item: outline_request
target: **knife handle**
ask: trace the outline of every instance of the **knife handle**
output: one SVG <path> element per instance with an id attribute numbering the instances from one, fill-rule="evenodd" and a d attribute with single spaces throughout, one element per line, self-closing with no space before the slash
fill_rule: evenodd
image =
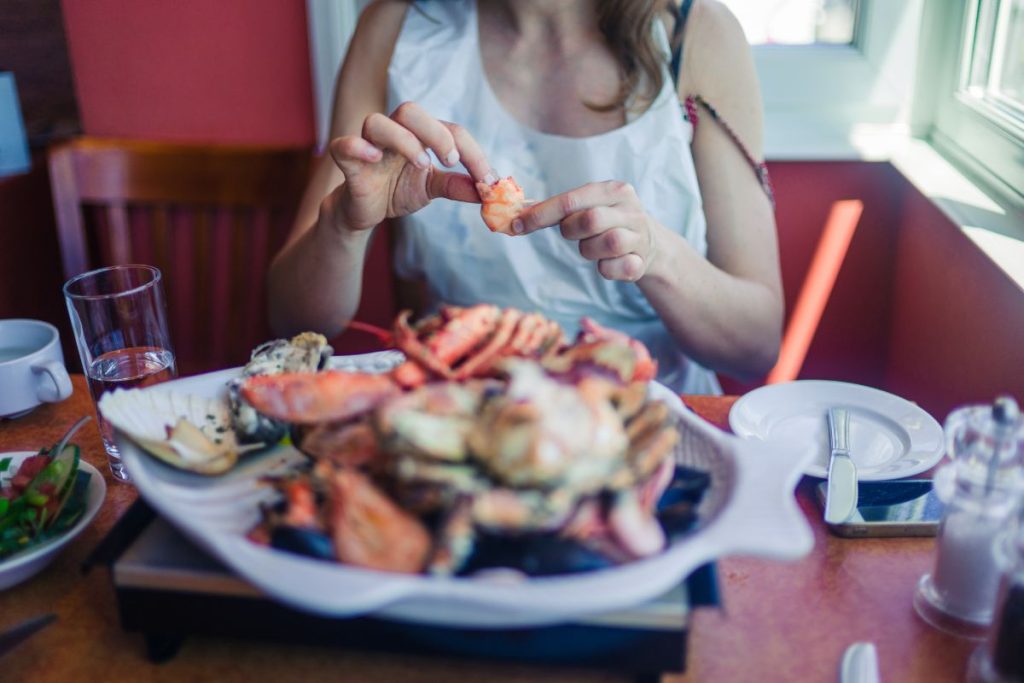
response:
<path id="1" fill-rule="evenodd" d="M 844 408 L 833 407 L 828 409 L 828 424 L 829 444 L 832 452 L 840 452 L 849 456 L 849 414 L 848 410 Z"/>

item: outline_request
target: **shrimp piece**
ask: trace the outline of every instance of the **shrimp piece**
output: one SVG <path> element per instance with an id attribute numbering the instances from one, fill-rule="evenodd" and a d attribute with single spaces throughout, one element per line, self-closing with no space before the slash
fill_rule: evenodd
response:
<path id="1" fill-rule="evenodd" d="M 330 513 L 333 542 L 339 560 L 352 565 L 393 572 L 416 573 L 423 569 L 431 549 L 431 536 L 419 519 L 400 508 L 366 476 L 354 470 L 340 468 L 330 478 Z"/>
<path id="2" fill-rule="evenodd" d="M 491 184 L 476 182 L 476 188 L 482 201 L 481 212 L 483 220 L 491 231 L 510 235 L 514 234 L 511 226 L 512 222 L 529 203 L 525 198 L 522 188 L 510 176 Z"/>

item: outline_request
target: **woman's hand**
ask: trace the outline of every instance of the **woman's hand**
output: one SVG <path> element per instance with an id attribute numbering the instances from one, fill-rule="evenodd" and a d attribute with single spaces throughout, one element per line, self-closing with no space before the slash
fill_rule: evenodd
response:
<path id="1" fill-rule="evenodd" d="M 389 117 L 375 112 L 364 119 L 361 136 L 348 135 L 333 139 L 329 152 L 345 177 L 344 183 L 321 202 L 321 217 L 350 230 L 360 231 L 372 228 L 385 219 L 404 216 L 419 210 L 433 199 L 441 197 L 466 202 L 480 202 L 474 181 L 494 182 L 497 178 L 476 142 L 462 126 L 436 119 L 415 103 L 407 102 L 397 107 Z M 428 148 L 449 168 L 461 162 L 471 175 L 441 170 L 432 165 Z"/>
<path id="2" fill-rule="evenodd" d="M 540 202 L 523 211 L 513 223 L 513 232 L 526 234 L 538 229 L 558 225 L 564 239 L 577 241 L 580 254 L 587 260 L 596 262 L 599 273 L 607 280 L 636 281 L 648 273 L 654 264 L 658 250 L 656 236 L 661 226 L 645 210 L 632 186 L 622 181 L 608 181 L 588 184 Z"/>

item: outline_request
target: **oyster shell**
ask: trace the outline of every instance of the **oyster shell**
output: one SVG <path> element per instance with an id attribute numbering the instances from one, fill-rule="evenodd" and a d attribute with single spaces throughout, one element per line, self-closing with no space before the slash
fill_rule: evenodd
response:
<path id="1" fill-rule="evenodd" d="M 223 401 L 185 394 L 133 389 L 115 391 L 102 395 L 98 406 L 103 417 L 152 455 L 177 468 L 197 473 L 210 475 L 224 473 L 233 466 L 241 453 L 258 448 L 263 444 L 241 447 L 232 428 L 228 405 Z"/>
<path id="2" fill-rule="evenodd" d="M 270 341 L 258 346 L 253 350 L 250 361 L 243 369 L 240 376 L 228 382 L 231 422 L 239 438 L 245 442 L 275 443 L 287 433 L 288 427 L 287 423 L 261 415 L 241 396 L 240 389 L 246 379 L 253 376 L 278 374 L 286 372 L 315 372 L 326 368 L 334 351 L 323 335 L 305 331 L 289 340 L 281 339 Z"/>

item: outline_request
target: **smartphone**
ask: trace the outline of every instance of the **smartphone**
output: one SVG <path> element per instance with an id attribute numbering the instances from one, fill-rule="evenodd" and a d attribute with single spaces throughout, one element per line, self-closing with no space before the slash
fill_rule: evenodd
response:
<path id="1" fill-rule="evenodd" d="M 900 480 L 858 482 L 858 507 L 847 521 L 837 525 L 829 525 L 829 529 L 837 535 L 856 538 L 879 537 L 935 536 L 944 511 L 943 503 L 935 494 L 931 479 L 906 479 Z M 823 510 L 827 492 L 827 482 L 822 482 L 817 487 L 818 500 Z"/>

